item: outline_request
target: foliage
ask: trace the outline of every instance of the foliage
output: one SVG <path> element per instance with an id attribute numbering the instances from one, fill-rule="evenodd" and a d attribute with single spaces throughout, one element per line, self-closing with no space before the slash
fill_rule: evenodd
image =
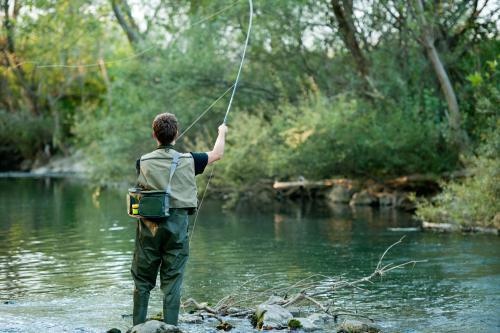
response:
<path id="1" fill-rule="evenodd" d="M 417 216 L 423 220 L 437 222 L 458 223 L 462 225 L 468 225 L 500 228 L 500 220 L 498 215 L 500 212 L 500 203 L 498 199 L 500 195 L 500 158 L 480 157 L 469 161 L 469 169 L 472 174 L 462 181 L 454 181 L 444 185 L 443 192 L 431 200 L 425 200 L 419 204 L 417 211 Z"/>
<path id="2" fill-rule="evenodd" d="M 225 191 L 260 193 L 261 179 L 327 178 L 337 175 L 357 177 L 385 177 L 405 174 L 449 171 L 460 167 L 457 148 L 451 145 L 448 107 L 435 72 L 421 43 L 423 33 L 432 34 L 434 44 L 458 99 L 463 126 L 474 149 L 491 136 L 498 113 L 498 12 L 475 1 L 424 2 L 424 17 L 417 19 L 412 8 L 394 0 L 376 2 L 315 0 L 273 1 L 255 0 L 254 26 L 242 77 L 229 119 L 230 128 L 226 155 L 219 164 L 212 184 Z M 65 154 L 72 145 L 83 150 L 92 167 L 94 180 L 102 184 L 118 181 L 134 181 L 134 160 L 155 146 L 150 134 L 150 124 L 156 113 L 175 112 L 184 129 L 232 85 L 239 64 L 249 11 L 244 2 L 212 1 L 121 1 L 114 8 L 108 0 L 45 0 L 40 1 L 4 1 L 0 13 L 3 28 L 0 34 L 0 117 L 2 126 L 1 143 L 9 149 L 0 151 L 0 157 L 32 159 L 42 150 Z M 227 94 L 177 144 L 180 150 L 208 151 L 211 147 L 228 102 Z M 484 181 L 492 180 L 491 167 L 495 160 L 489 152 L 498 149 L 482 143 L 477 158 L 468 157 L 464 163 L 487 175 Z M 43 67 L 42 64 L 65 64 L 73 67 Z"/>
<path id="3" fill-rule="evenodd" d="M 500 121 L 498 107 L 500 100 L 500 92 L 498 88 L 498 69 L 496 61 L 486 61 L 485 69 L 481 72 L 475 72 L 467 77 L 477 100 L 476 109 L 477 117 L 483 124 L 483 130 L 480 135 L 481 143 L 477 150 L 476 156 L 466 158 L 465 163 L 470 175 L 462 181 L 454 181 L 443 185 L 443 192 L 431 200 L 424 200 L 418 204 L 417 215 L 421 219 L 430 221 L 458 223 L 464 225 L 474 225 L 500 228 L 500 166 Z"/>
<path id="4" fill-rule="evenodd" d="M 455 152 L 449 149 L 440 133 L 442 124 L 426 117 L 426 110 L 404 109 L 367 110 L 361 102 L 342 96 L 333 99 L 318 95 L 313 95 L 298 105 L 287 103 L 280 107 L 278 112 L 267 122 L 260 113 L 251 114 L 242 110 L 236 111 L 228 137 L 227 150 L 216 172 L 216 177 L 212 184 L 223 188 L 237 197 L 241 194 L 257 196 L 262 195 L 259 185 L 262 179 L 296 179 L 301 176 L 311 179 L 329 178 L 333 176 L 356 177 L 382 177 L 419 172 L 437 173 L 453 169 L 458 160 Z"/>
<path id="5" fill-rule="evenodd" d="M 26 159 L 32 158 L 40 151 L 44 149 L 43 142 L 50 139 L 51 133 L 50 129 L 51 125 L 50 119 L 42 116 L 34 117 L 27 112 L 9 113 L 5 111 L 0 111 L 0 147 L 2 147 L 2 153 L 13 155 L 19 154 Z"/>
<path id="6" fill-rule="evenodd" d="M 447 149 L 440 134 L 442 124 L 434 121 L 427 110 L 418 109 L 412 104 L 413 108 L 406 110 L 388 105 L 382 110 L 371 108 L 360 101 L 340 97 L 333 100 L 317 97 L 298 107 L 286 109 L 283 114 L 286 124 L 279 132 L 284 144 L 277 146 L 289 148 L 281 152 L 276 169 L 289 170 L 296 175 L 301 174 L 308 177 L 320 176 L 326 178 L 333 175 L 379 177 L 420 172 L 440 172 L 455 165 L 454 153 Z"/>

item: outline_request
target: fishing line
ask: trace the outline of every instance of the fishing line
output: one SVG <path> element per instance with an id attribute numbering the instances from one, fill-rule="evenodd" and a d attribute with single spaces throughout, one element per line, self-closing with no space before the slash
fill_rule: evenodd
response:
<path id="1" fill-rule="evenodd" d="M 183 135 L 195 125 L 208 111 L 221 99 L 234 87 L 234 84 L 231 86 L 221 95 L 207 108 L 184 130 L 177 138 L 176 141 L 180 139 Z"/>
<path id="2" fill-rule="evenodd" d="M 240 77 L 241 72 L 245 57 L 249 41 L 250 34 L 252 26 L 253 12 L 253 4 L 252 0 L 249 0 L 249 22 L 246 39 L 240 64 L 234 85 L 233 84 L 233 89 L 229 103 L 224 117 L 223 124 L 227 124 L 227 118 L 231 108 L 232 103 L 237 87 Z M 189 240 L 189 246 L 191 243 L 192 237 L 193 237 L 197 219 L 203 203 L 203 201 L 208 190 L 210 182 L 212 178 L 215 165 L 214 165 L 211 170 L 203 195 L 195 215 L 193 223 L 193 228 L 192 228 Z M 181 134 L 183 134 L 187 131 L 185 131 Z"/>
<path id="3" fill-rule="evenodd" d="M 210 174 L 208 178 L 207 183 L 204 190 L 201 200 L 195 215 L 193 223 L 193 227 L 190 234 L 189 239 L 189 246 L 191 245 L 191 241 L 194 234 L 195 229 L 196 225 L 196 222 L 204 200 L 206 194 L 211 180 L 212 178 L 215 167 L 215 164 L 213 164 Z"/>
<path id="4" fill-rule="evenodd" d="M 76 65 L 60 64 L 46 64 L 38 65 L 38 62 L 34 61 L 28 61 L 22 62 L 15 67 L 18 67 L 24 64 L 35 64 L 36 68 L 85 68 L 98 67 L 104 64 L 108 65 L 113 64 L 125 62 L 135 59 L 142 55 L 160 47 L 159 45 L 155 45 L 147 48 L 141 51 L 134 53 L 130 56 L 123 58 L 112 60 L 107 61 L 103 60 L 102 62 L 83 64 Z M 217 16 L 230 9 L 240 2 L 242 0 L 236 0 L 231 4 L 203 18 L 188 25 L 183 30 L 179 32 L 181 34 L 193 27 L 204 22 L 209 20 Z"/>

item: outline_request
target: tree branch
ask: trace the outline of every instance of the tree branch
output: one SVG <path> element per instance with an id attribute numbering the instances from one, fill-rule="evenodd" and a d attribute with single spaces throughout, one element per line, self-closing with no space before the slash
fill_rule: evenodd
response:
<path id="1" fill-rule="evenodd" d="M 110 0 L 112 7 L 113 11 L 118 22 L 126 34 L 129 41 L 132 46 L 135 47 L 139 44 L 142 39 L 142 36 L 135 21 L 133 17 L 129 6 L 126 0 Z"/>

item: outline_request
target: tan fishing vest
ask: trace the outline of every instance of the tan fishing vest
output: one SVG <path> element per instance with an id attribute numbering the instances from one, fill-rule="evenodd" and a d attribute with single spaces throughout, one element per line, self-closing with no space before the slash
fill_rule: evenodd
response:
<path id="1" fill-rule="evenodd" d="M 171 148 L 159 148 L 143 156 L 140 159 L 140 170 L 137 182 L 137 185 L 145 190 L 165 190 L 167 186 L 169 177 L 170 169 L 172 163 L 174 150 Z M 170 208 L 197 208 L 197 189 L 195 179 L 194 159 L 190 153 L 180 154 L 178 166 L 175 170 L 171 183 L 171 189 Z"/>

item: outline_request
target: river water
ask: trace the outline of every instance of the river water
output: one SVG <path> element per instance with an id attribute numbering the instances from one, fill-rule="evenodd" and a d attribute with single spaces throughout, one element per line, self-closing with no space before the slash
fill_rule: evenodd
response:
<path id="1" fill-rule="evenodd" d="M 410 229 L 398 231 L 392 228 L 409 228 L 417 225 L 405 212 L 365 208 L 353 210 L 346 206 L 324 207 L 305 204 L 281 203 L 272 208 L 244 207 L 237 212 L 223 212 L 219 202 L 207 202 L 203 207 L 195 228 L 183 291 L 184 298 L 190 297 L 212 303 L 237 290 L 247 280 L 261 276 L 251 288 L 262 288 L 290 284 L 316 273 L 355 279 L 371 274 L 385 248 L 405 235 L 405 240 L 387 255 L 387 262 L 399 263 L 411 260 L 428 260 L 413 267 L 391 272 L 361 292 L 338 295 L 336 306 L 371 316 L 387 332 L 500 332 L 500 241 L 497 236 L 424 233 Z M 135 233 L 135 221 L 125 215 L 124 194 L 106 191 L 99 195 L 79 181 L 59 179 L 0 179 L 0 204 L 2 215 L 0 230 L 0 332 L 104 332 L 114 326 L 124 331 L 131 326 L 132 279 L 129 272 Z M 161 295 L 155 287 L 150 304 L 150 315 L 161 311 Z M 191 332 L 215 332 L 210 326 L 183 325 L 184 330 Z M 235 332 L 253 331 L 248 326 L 239 322 Z"/>

